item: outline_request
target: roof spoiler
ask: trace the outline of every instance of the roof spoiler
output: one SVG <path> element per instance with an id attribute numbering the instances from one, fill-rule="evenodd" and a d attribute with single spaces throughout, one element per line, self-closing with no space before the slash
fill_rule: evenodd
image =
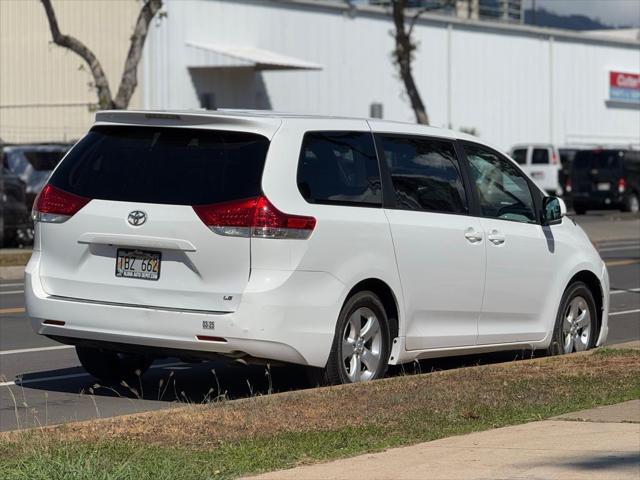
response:
<path id="1" fill-rule="evenodd" d="M 252 117 L 204 110 L 200 111 L 141 111 L 119 110 L 104 110 L 96 113 L 96 123 L 117 123 L 129 125 L 178 126 L 213 126 L 217 125 L 241 129 L 258 133 L 273 135 L 281 123 L 281 119 L 265 117 Z"/>

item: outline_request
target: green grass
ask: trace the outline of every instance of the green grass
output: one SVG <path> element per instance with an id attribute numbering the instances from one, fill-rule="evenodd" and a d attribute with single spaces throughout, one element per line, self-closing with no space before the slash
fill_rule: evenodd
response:
<path id="1" fill-rule="evenodd" d="M 547 418 L 567 412 L 640 398 L 640 351 L 603 349 L 594 354 L 467 368 L 435 373 L 394 378 L 372 384 L 304 391 L 212 406 L 192 407 L 172 425 L 176 412 L 157 412 L 143 417 L 142 428 L 132 440 L 132 426 L 138 428 L 140 424 L 117 419 L 95 422 L 90 430 L 84 426 L 25 432 L 0 439 L 0 479 L 26 479 L 224 479 L 308 463 L 350 456 L 444 437 Z M 235 413 L 241 435 L 229 436 L 226 432 L 234 423 L 202 427 L 203 421 Z M 313 418 L 314 410 L 297 422 L 290 419 L 298 415 L 291 402 L 301 410 L 315 404 L 328 421 L 306 425 L 304 418 Z M 267 414 L 272 421 L 258 424 L 258 430 L 252 430 L 244 412 L 250 408 L 258 416 Z M 356 423 L 348 422 L 349 411 L 370 411 Z M 336 416 L 341 410 L 344 415 L 344 426 Z"/>

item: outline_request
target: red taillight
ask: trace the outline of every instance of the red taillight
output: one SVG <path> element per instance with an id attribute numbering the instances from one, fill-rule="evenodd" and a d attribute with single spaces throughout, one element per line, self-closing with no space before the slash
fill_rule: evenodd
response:
<path id="1" fill-rule="evenodd" d="M 208 205 L 201 205 L 193 206 L 193 209 L 203 222 L 207 226 L 217 233 L 229 236 L 249 236 L 250 232 L 251 223 L 257 199 L 253 198 L 236 201 L 226 202 Z"/>
<path id="2" fill-rule="evenodd" d="M 257 199 L 255 211 L 252 224 L 252 236 L 267 238 L 298 238 L 303 239 L 308 238 L 315 227 L 316 221 L 313 217 L 302 216 L 286 214 L 275 208 L 265 196 L 262 196 Z"/>
<path id="3" fill-rule="evenodd" d="M 570 179 L 569 179 L 566 181 L 565 190 L 567 193 L 571 193 L 572 191 L 572 183 Z"/>
<path id="4" fill-rule="evenodd" d="M 624 178 L 620 178 L 618 181 L 618 192 L 620 193 L 624 193 L 626 189 L 626 182 Z"/>
<path id="5" fill-rule="evenodd" d="M 553 151 L 551 155 L 551 164 L 556 165 L 558 164 L 558 159 L 556 153 Z"/>
<path id="6" fill-rule="evenodd" d="M 227 236 L 233 236 L 292 239 L 307 239 L 315 227 L 316 221 L 313 217 L 286 214 L 280 211 L 264 196 L 260 197 L 216 204 L 193 206 L 194 211 L 207 226 L 216 233 Z"/>
<path id="7" fill-rule="evenodd" d="M 61 223 L 65 221 L 75 214 L 91 200 L 62 190 L 47 183 L 38 195 L 34 203 L 33 210 L 33 219 L 36 221 L 52 223 Z"/>

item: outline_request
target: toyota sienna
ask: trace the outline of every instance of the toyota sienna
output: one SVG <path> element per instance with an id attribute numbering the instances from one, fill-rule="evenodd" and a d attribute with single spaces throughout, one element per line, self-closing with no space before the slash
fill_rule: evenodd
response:
<path id="1" fill-rule="evenodd" d="M 191 361 L 219 357 L 259 362 L 280 362 L 304 365 L 326 383 L 347 383 L 382 378 L 388 366 L 430 357 L 516 349 L 534 349 L 554 354 L 581 351 L 603 343 L 607 335 L 609 279 L 605 265 L 582 229 L 567 217 L 563 200 L 545 195 L 510 158 L 473 136 L 418 125 L 372 120 L 233 111 L 171 112 L 104 111 L 97 114 L 95 126 L 65 156 L 34 203 L 35 246 L 25 274 L 26 308 L 35 332 L 76 348 L 79 360 L 89 373 L 107 381 L 146 371 L 153 359 L 171 356 Z"/>

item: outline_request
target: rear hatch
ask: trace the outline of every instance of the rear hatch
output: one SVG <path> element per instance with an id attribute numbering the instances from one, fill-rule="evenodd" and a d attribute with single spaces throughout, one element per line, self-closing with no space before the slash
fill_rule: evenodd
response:
<path id="1" fill-rule="evenodd" d="M 572 191 L 575 196 L 581 196 L 585 197 L 589 196 L 602 197 L 618 193 L 618 183 L 623 176 L 623 160 L 624 152 L 617 150 L 585 150 L 577 153 L 573 161 L 571 180 L 572 180 Z"/>
<path id="2" fill-rule="evenodd" d="M 48 203 L 65 215 L 43 217 L 39 224 L 42 246 L 41 277 L 45 291 L 50 295 L 109 303 L 204 311 L 234 311 L 250 275 L 250 238 L 246 236 L 220 235 L 208 228 L 193 207 L 231 202 L 259 196 L 262 172 L 269 144 L 267 137 L 255 133 L 180 127 L 104 125 L 95 127 L 70 152 L 53 174 L 43 193 Z"/>

